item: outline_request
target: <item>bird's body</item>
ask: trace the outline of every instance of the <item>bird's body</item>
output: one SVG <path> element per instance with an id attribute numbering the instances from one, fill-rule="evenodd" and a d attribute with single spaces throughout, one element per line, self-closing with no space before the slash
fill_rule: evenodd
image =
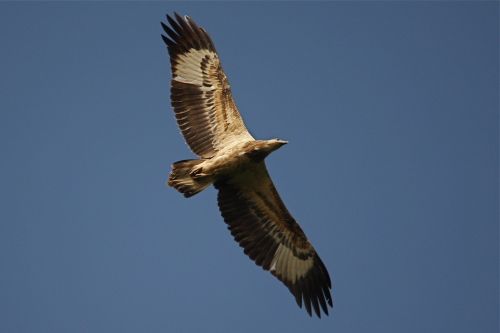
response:
<path id="1" fill-rule="evenodd" d="M 212 41 L 204 29 L 199 27 L 188 17 L 175 14 L 175 19 L 167 16 L 170 27 L 161 23 L 168 36 L 162 36 L 168 48 L 172 72 L 171 100 L 179 127 L 190 148 L 198 155 L 199 159 L 177 161 L 173 164 L 168 183 L 187 197 L 193 196 L 212 184 L 218 191 L 218 206 L 225 221 L 234 238 L 256 264 L 269 271 L 287 286 L 299 306 L 304 304 L 308 313 L 313 309 L 320 316 L 320 308 L 328 315 L 328 307 L 333 305 L 330 290 L 332 286 L 328 271 L 299 225 L 288 211 L 272 182 L 264 161 L 269 154 L 288 142 L 281 140 L 255 140 L 248 131 L 232 98 L 229 84 Z"/>
<path id="2" fill-rule="evenodd" d="M 197 193 L 198 183 L 205 188 L 207 184 L 216 183 L 239 174 L 243 175 L 255 169 L 264 158 L 273 151 L 279 148 L 288 142 L 276 139 L 270 140 L 251 140 L 235 144 L 217 152 L 213 157 L 197 160 L 183 161 L 179 164 L 189 168 L 185 171 L 185 177 L 179 177 L 175 172 L 170 175 L 168 184 L 179 189 L 187 198 Z M 193 181 L 194 186 L 185 190 L 182 186 L 189 182 Z"/>

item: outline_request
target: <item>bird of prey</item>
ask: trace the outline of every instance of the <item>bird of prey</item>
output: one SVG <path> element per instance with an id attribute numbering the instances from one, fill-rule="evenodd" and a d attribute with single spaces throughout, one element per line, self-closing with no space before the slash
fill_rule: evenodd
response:
<path id="1" fill-rule="evenodd" d="M 178 125 L 187 143 L 199 159 L 183 160 L 174 163 L 167 183 L 188 198 L 213 184 L 218 191 L 218 205 L 224 220 L 233 237 L 256 264 L 272 274 L 288 287 L 300 308 L 303 303 L 309 315 L 314 311 L 321 318 L 320 306 L 324 313 L 328 315 L 328 306 L 332 307 L 331 282 L 328 271 L 315 250 L 298 224 L 288 211 L 275 188 L 267 170 L 264 159 L 287 142 L 279 139 L 255 140 L 247 129 L 232 97 L 230 86 L 213 43 L 206 31 L 198 26 L 190 17 L 175 13 L 172 17 L 167 15 L 168 24 L 161 23 L 166 35 L 162 35 L 170 57 L 172 77 L 171 84 L 171 101 Z"/>

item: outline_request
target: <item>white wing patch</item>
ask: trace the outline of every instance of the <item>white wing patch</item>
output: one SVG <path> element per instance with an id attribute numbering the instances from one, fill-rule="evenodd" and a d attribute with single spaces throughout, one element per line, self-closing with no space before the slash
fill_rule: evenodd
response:
<path id="1" fill-rule="evenodd" d="M 173 80 L 184 83 L 193 84 L 197 86 L 202 90 L 211 90 L 211 88 L 203 87 L 203 74 L 202 69 L 200 65 L 203 59 L 207 56 L 212 59 L 217 58 L 215 54 L 208 50 L 202 50 L 190 49 L 188 53 L 180 54 L 176 60 L 176 64 L 174 67 Z"/>
<path id="2" fill-rule="evenodd" d="M 282 244 L 280 244 L 277 249 L 272 260 L 270 267 L 270 271 L 280 275 L 287 279 L 292 283 L 304 276 L 313 266 L 314 262 L 312 257 L 310 257 L 305 260 L 295 257 L 290 249 Z"/>

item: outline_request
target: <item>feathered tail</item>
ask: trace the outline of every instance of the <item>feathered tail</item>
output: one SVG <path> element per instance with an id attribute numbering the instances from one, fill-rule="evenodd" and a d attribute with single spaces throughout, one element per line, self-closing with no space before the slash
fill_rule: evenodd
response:
<path id="1" fill-rule="evenodd" d="M 169 176 L 168 183 L 169 186 L 173 187 L 180 192 L 186 197 L 190 197 L 200 192 L 210 185 L 212 181 L 206 178 L 195 178 L 191 177 L 191 172 L 193 171 L 194 167 L 203 162 L 203 160 L 184 160 L 173 163 L 171 172 Z"/>

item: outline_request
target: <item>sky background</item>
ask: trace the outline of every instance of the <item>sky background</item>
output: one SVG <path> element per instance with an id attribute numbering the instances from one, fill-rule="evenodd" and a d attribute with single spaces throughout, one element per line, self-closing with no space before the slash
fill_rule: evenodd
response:
<path id="1" fill-rule="evenodd" d="M 498 206 L 499 10 L 498 2 L 460 2 L 176 3 L 54 3 L 0 3 L 0 203 L 0 332 L 8 332 L 359 332 L 498 332 L 499 298 Z M 159 22 L 173 10 L 192 16 L 213 38 L 233 89 L 234 98 L 251 132 L 258 138 L 282 138 L 291 142 L 268 158 L 268 168 L 283 199 L 319 252 L 334 281 L 335 306 L 331 315 L 320 320 L 306 316 L 283 285 L 251 262 L 233 240 L 218 211 L 213 187 L 188 200 L 164 184 L 173 161 L 193 157 L 178 131 L 169 102 L 170 69 Z"/>

